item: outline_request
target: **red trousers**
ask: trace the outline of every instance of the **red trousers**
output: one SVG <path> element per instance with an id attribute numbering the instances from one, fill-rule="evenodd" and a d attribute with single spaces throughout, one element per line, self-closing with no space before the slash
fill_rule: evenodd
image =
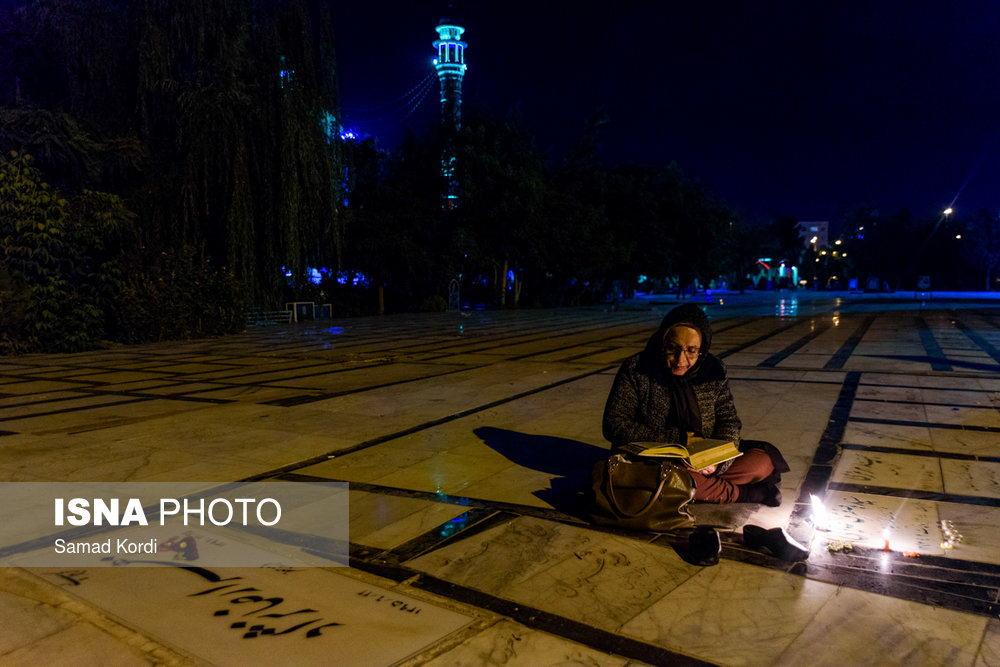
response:
<path id="1" fill-rule="evenodd" d="M 737 457 L 726 471 L 718 475 L 703 475 L 697 472 L 690 471 L 695 485 L 695 501 L 714 503 L 735 503 L 739 494 L 738 485 L 749 484 L 762 481 L 773 473 L 775 469 L 770 457 L 764 450 L 754 448 L 747 451 L 741 456 Z"/>

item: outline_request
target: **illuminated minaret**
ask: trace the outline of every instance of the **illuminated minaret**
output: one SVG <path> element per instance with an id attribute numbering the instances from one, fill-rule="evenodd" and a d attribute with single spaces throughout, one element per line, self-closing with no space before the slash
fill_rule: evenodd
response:
<path id="1" fill-rule="evenodd" d="M 465 29 L 448 19 L 441 19 L 436 29 L 440 38 L 432 43 L 437 52 L 434 64 L 439 78 L 441 95 L 441 119 L 445 142 L 441 165 L 442 171 L 444 204 L 445 208 L 453 208 L 458 204 L 459 191 L 455 168 L 456 159 L 455 150 L 455 138 L 461 126 L 461 107 L 462 81 L 466 68 L 464 57 L 464 51 L 467 45 L 461 38 Z"/>

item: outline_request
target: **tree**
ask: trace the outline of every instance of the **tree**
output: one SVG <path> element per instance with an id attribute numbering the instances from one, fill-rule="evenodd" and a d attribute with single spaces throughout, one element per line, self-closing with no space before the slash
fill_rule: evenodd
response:
<path id="1" fill-rule="evenodd" d="M 962 253 L 972 267 L 985 273 L 985 287 L 987 291 L 992 290 L 998 273 L 1000 273 L 1000 216 L 987 210 L 982 210 L 976 215 L 965 222 L 965 230 L 962 235 Z"/>
<path id="2" fill-rule="evenodd" d="M 914 241 L 921 235 L 914 225 L 909 212 L 904 209 L 890 216 L 881 216 L 878 208 L 870 204 L 859 204 L 848 211 L 842 219 L 841 226 L 845 236 L 843 251 L 849 253 L 847 266 L 864 284 L 870 279 L 887 283 L 897 289 L 901 288 L 905 278 L 910 280 L 920 258 Z"/>
<path id="3" fill-rule="evenodd" d="M 86 190 L 69 201 L 41 179 L 39 171 L 31 166 L 30 156 L 14 153 L 0 164 L 0 275 L 0 348 L 11 351 L 40 349 L 46 351 L 77 351 L 91 346 L 104 334 L 107 314 L 116 300 L 122 277 L 119 251 L 121 238 L 131 228 L 133 216 L 118 196 Z"/>
<path id="4" fill-rule="evenodd" d="M 685 179 L 681 181 L 682 199 L 674 232 L 677 247 L 676 270 L 682 288 L 697 278 L 704 283 L 728 271 L 728 244 L 724 241 L 732 231 L 730 224 L 737 215 L 698 182 Z"/>
<path id="5" fill-rule="evenodd" d="M 196 248 L 217 265 L 229 267 L 256 302 L 278 302 L 288 268 L 301 280 L 307 266 L 340 262 L 343 239 L 338 217 L 337 192 L 340 186 L 340 142 L 336 135 L 339 108 L 329 0 L 299 0 L 276 4 L 265 0 L 223 0 L 207 3 L 184 0 L 106 0 L 23 2 L 14 4 L 0 30 L 0 61 L 14 78 L 0 79 L 0 105 L 5 105 L 0 147 L 34 151 L 45 176 L 66 191 L 99 187 L 124 197 L 140 217 L 143 241 L 153 259 L 161 250 L 180 255 L 183 248 Z"/>
<path id="6" fill-rule="evenodd" d="M 331 287 L 335 292 L 359 294 L 358 286 L 378 290 L 382 308 L 407 310 L 432 295 L 443 293 L 447 278 L 454 269 L 453 235 L 444 225 L 438 189 L 438 161 L 436 149 L 430 141 L 421 142 L 410 136 L 396 153 L 388 154 L 378 150 L 373 139 L 345 142 L 344 162 L 348 180 L 348 194 L 342 216 L 345 238 L 344 281 L 352 285 L 347 288 Z M 349 307 L 359 312 L 374 310 L 371 303 L 366 306 L 358 304 Z"/>
<path id="7" fill-rule="evenodd" d="M 578 140 L 562 163 L 547 173 L 548 186 L 543 213 L 544 222 L 541 258 L 544 263 L 537 271 L 539 279 L 544 288 L 538 297 L 546 303 L 562 304 L 605 298 L 613 289 L 612 277 L 627 275 L 633 249 L 627 235 L 627 223 L 619 229 L 610 217 L 612 189 L 623 181 L 599 160 L 601 128 L 609 122 L 607 108 L 599 107 L 590 115 Z"/>
<path id="8" fill-rule="evenodd" d="M 523 284 L 525 268 L 538 265 L 539 234 L 544 222 L 541 213 L 546 194 L 546 180 L 541 155 L 515 114 L 501 121 L 475 115 L 464 125 L 459 145 L 458 170 L 462 197 L 456 220 L 462 234 L 475 239 L 470 260 L 492 285 L 494 303 L 501 307 L 508 305 L 508 291 L 513 305 L 517 305 Z"/>
<path id="9" fill-rule="evenodd" d="M 747 286 L 747 277 L 755 263 L 767 251 L 762 251 L 763 240 L 772 238 L 763 225 L 750 223 L 737 214 L 730 223 L 730 230 L 724 237 L 722 241 L 726 246 L 728 258 L 728 265 L 732 271 L 735 279 L 732 283 L 742 294 Z"/>

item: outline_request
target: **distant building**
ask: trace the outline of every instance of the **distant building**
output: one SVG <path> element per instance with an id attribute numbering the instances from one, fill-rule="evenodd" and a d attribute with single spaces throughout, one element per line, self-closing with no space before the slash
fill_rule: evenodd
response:
<path id="1" fill-rule="evenodd" d="M 828 235 L 829 225 L 829 221 L 801 221 L 796 224 L 796 228 L 799 236 L 803 241 L 803 246 L 816 248 L 829 246 L 829 240 Z"/>

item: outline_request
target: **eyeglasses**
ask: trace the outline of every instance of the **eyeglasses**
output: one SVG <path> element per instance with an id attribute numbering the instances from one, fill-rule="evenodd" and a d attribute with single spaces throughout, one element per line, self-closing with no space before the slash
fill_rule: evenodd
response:
<path id="1" fill-rule="evenodd" d="M 702 355 L 700 348 L 694 347 L 689 347 L 685 348 L 676 346 L 667 346 L 665 349 L 665 353 L 667 357 L 673 357 L 681 355 L 689 359 L 695 359 Z"/>

